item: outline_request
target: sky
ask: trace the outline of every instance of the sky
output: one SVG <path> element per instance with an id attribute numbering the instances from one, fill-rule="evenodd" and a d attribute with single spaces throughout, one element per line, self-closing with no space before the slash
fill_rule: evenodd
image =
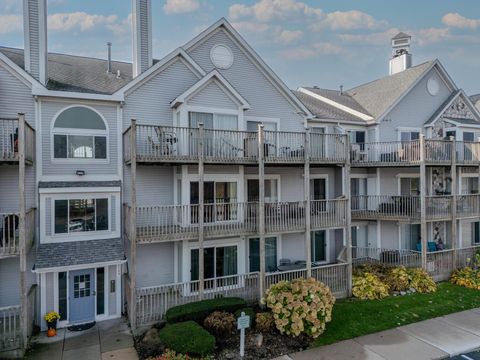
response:
<path id="1" fill-rule="evenodd" d="M 221 17 L 226 17 L 256 51 L 290 88 L 315 85 L 325 88 L 338 89 L 342 84 L 345 89 L 388 75 L 388 61 L 391 54 L 390 38 L 401 30 L 412 35 L 412 52 L 414 65 L 438 57 L 457 85 L 469 94 L 480 93 L 480 0 L 251 0 L 152 0 L 153 22 L 153 57 L 160 58 L 182 45 Z M 106 58 L 106 42 L 112 41 L 112 57 L 116 60 L 131 61 L 131 0 L 48 0 L 48 51 Z M 0 46 L 23 47 L 22 0 L 0 0 Z"/>

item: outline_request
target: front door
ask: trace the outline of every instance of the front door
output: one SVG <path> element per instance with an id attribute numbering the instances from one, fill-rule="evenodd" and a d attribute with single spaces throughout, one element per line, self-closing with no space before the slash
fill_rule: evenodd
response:
<path id="1" fill-rule="evenodd" d="M 316 231 L 312 232 L 311 241 L 311 254 L 312 262 L 317 263 L 324 263 L 328 261 L 327 252 L 327 248 L 326 233 L 324 229 L 320 231 Z"/>
<path id="2" fill-rule="evenodd" d="M 93 321 L 95 320 L 95 269 L 86 269 L 85 270 L 71 271 L 69 274 L 69 319 L 70 323 L 81 323 Z"/>

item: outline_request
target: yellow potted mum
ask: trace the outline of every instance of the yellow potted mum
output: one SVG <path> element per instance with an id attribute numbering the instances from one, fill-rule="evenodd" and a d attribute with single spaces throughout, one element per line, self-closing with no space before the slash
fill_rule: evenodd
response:
<path id="1" fill-rule="evenodd" d="M 54 311 L 48 312 L 50 313 L 45 314 L 44 318 L 47 323 L 47 328 L 48 328 L 47 332 L 47 336 L 51 337 L 56 335 L 56 332 L 57 320 L 60 319 L 60 315 L 56 312 Z"/>

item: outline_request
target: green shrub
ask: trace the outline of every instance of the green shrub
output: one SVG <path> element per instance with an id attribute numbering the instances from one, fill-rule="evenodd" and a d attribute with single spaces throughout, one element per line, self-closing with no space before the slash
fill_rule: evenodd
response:
<path id="1" fill-rule="evenodd" d="M 160 330 L 159 335 L 161 342 L 168 348 L 182 354 L 197 355 L 203 356 L 212 352 L 213 352 L 215 345 L 215 337 L 210 334 L 207 330 L 203 329 L 200 325 L 193 321 L 187 321 L 174 324 L 167 324 L 164 328 Z"/>
<path id="2" fill-rule="evenodd" d="M 204 320 L 209 314 L 215 311 L 223 311 L 232 312 L 232 313 L 241 308 L 246 307 L 246 301 L 240 298 L 228 297 L 230 298 L 221 298 L 205 300 L 186 304 L 170 308 L 166 313 L 166 321 L 171 324 L 179 322 L 192 320 L 202 324 Z"/>
<path id="3" fill-rule="evenodd" d="M 255 317 L 255 313 L 253 309 L 246 307 L 247 308 L 243 308 L 236 311 L 235 314 L 236 319 L 241 316 L 241 313 L 244 312 L 246 316 L 250 316 L 250 320 L 249 324 L 251 328 L 252 325 Z"/>
<path id="4" fill-rule="evenodd" d="M 268 333 L 273 331 L 275 323 L 274 321 L 273 314 L 270 312 L 260 312 L 262 313 L 257 313 L 255 319 L 255 326 L 258 331 Z"/>
<path id="5" fill-rule="evenodd" d="M 272 310 L 275 321 L 276 328 L 282 333 L 295 337 L 303 334 L 315 338 L 324 332 L 325 328 L 327 322 L 331 321 L 331 314 L 335 300 L 329 287 L 313 278 L 305 279 L 299 278 L 291 282 L 287 281 L 283 281 L 271 286 L 266 292 L 263 300 L 267 306 Z"/>
<path id="6" fill-rule="evenodd" d="M 424 269 L 418 268 L 414 268 L 412 269 L 408 269 L 407 271 L 409 275 L 410 279 L 410 287 L 414 288 L 417 292 L 422 293 L 428 293 L 435 292 L 437 288 L 436 284 L 432 278 Z"/>
<path id="7" fill-rule="evenodd" d="M 384 282 L 388 286 L 390 291 L 404 291 L 410 289 L 410 277 L 407 270 L 404 266 L 401 266 L 388 269 Z"/>
<path id="8" fill-rule="evenodd" d="M 228 312 L 222 311 L 215 311 L 207 316 L 203 323 L 204 327 L 211 333 L 217 336 L 231 334 L 234 330 L 236 326 L 236 319 L 234 315 Z"/>
<path id="9" fill-rule="evenodd" d="M 355 297 L 362 299 L 367 299 L 371 300 L 376 299 L 381 299 L 387 297 L 389 294 L 389 287 L 380 280 L 377 275 L 372 273 L 366 272 L 361 275 L 357 275 L 353 276 L 353 283 L 352 292 Z"/>

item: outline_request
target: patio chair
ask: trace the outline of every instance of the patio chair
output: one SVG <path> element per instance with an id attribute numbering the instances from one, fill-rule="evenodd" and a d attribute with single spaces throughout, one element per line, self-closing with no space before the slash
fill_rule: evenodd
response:
<path id="1" fill-rule="evenodd" d="M 244 149 L 236 146 L 228 141 L 222 138 L 222 155 L 230 156 L 233 155 L 233 157 L 243 157 L 244 151 Z"/>

